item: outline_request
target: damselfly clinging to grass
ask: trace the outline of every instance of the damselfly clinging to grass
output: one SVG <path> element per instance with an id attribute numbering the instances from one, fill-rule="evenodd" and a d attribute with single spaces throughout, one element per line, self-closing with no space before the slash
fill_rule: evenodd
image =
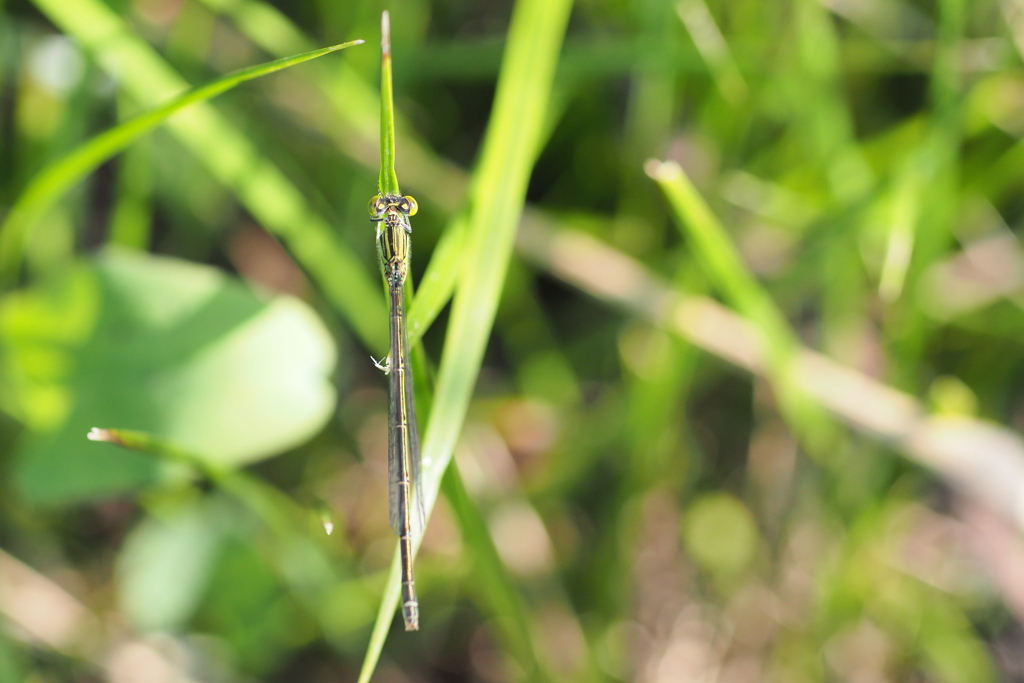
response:
<path id="1" fill-rule="evenodd" d="M 376 243 L 383 275 L 388 291 L 390 310 L 390 355 L 383 364 L 377 365 L 389 375 L 389 522 L 400 539 L 402 597 L 402 612 L 406 630 L 418 630 L 418 603 L 414 584 L 412 534 L 415 526 L 422 524 L 420 455 L 409 354 L 404 301 L 404 285 L 408 272 L 411 253 L 411 229 L 409 217 L 417 211 L 416 201 L 410 196 L 380 194 L 371 199 L 368 208 L 372 221 L 377 223 Z"/>
<path id="2" fill-rule="evenodd" d="M 382 15 L 381 140 L 381 167 L 377 194 L 368 205 L 371 221 L 377 224 L 376 239 L 377 249 L 390 307 L 390 354 L 384 363 L 375 363 L 389 375 L 389 494 L 390 524 L 400 539 L 401 585 L 402 614 L 406 630 L 418 630 L 418 606 L 413 575 L 413 532 L 422 528 L 424 520 L 419 446 L 404 301 L 404 286 L 408 274 L 411 255 L 411 229 L 409 217 L 417 212 L 417 202 L 411 197 L 401 195 L 395 170 L 394 117 L 393 111 L 389 14 L 385 11 Z"/>

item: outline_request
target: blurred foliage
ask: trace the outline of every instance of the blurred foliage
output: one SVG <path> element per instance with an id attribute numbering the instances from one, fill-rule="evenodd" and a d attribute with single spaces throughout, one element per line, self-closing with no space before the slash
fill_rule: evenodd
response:
<path id="1" fill-rule="evenodd" d="M 851 3 L 684 0 L 576 2 L 562 43 L 565 3 L 517 3 L 212 0 L 0 0 L 0 216 L 6 284 L 0 304 L 0 681 L 349 681 L 375 670 L 374 681 L 1007 681 L 1024 679 L 1024 552 L 1020 517 L 1024 260 L 1018 240 L 1024 181 L 1024 6 L 1013 0 Z M 387 521 L 386 383 L 370 361 L 386 348 L 386 313 L 366 204 L 379 182 L 379 18 L 391 10 L 398 178 L 417 200 L 410 323 L 429 488 L 441 490 L 416 562 L 423 630 L 406 635 L 387 607 L 395 540 Z M 367 42 L 192 104 L 145 137 L 129 127 L 185 91 L 242 68 L 359 38 Z M 81 165 L 75 152 L 110 130 L 131 146 Z M 68 170 L 55 202 L 41 205 L 32 189 L 52 163 Z M 132 449 L 86 439 L 91 427 L 128 430 L 107 435 Z M 382 604 L 386 631 L 369 643 Z"/>

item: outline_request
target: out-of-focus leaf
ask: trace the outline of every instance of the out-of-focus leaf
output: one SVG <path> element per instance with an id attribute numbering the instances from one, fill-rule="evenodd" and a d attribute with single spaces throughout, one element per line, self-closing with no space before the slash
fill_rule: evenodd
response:
<path id="1" fill-rule="evenodd" d="M 224 543 L 221 555 L 201 609 L 203 622 L 219 634 L 237 656 L 243 670 L 263 680 L 288 652 L 309 642 L 316 632 L 291 595 L 285 591 L 280 579 L 257 548 L 242 537 L 231 537 Z"/>
<path id="2" fill-rule="evenodd" d="M 213 517 L 208 505 L 188 504 L 169 515 L 148 518 L 134 528 L 126 540 L 119 558 L 119 597 L 122 610 L 136 628 L 144 630 L 174 630 L 186 623 L 198 606 L 208 583 L 222 538 L 221 530 L 209 522 Z"/>
<path id="3" fill-rule="evenodd" d="M 17 388 L 20 416 L 30 428 L 16 465 L 16 485 L 25 496 L 39 502 L 65 502 L 123 491 L 158 480 L 166 466 L 145 455 L 86 440 L 87 431 L 96 426 L 145 431 L 175 443 L 215 465 L 237 465 L 267 457 L 304 441 L 324 424 L 334 405 L 334 393 L 327 380 L 336 362 L 333 342 L 314 314 L 302 302 L 286 296 L 265 300 L 212 268 L 164 258 L 109 251 L 95 261 L 82 264 L 49 284 L 12 296 L 0 310 L 0 323 L 8 381 Z"/>

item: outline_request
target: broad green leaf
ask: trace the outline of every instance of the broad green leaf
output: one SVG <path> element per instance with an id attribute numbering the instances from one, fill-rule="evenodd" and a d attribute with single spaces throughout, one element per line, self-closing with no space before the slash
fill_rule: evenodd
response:
<path id="1" fill-rule="evenodd" d="M 323 426 L 334 406 L 334 392 L 328 380 L 335 363 L 334 343 L 316 316 L 303 302 L 283 296 L 265 300 L 213 268 L 139 254 L 109 251 L 40 287 L 12 295 L 0 310 L 0 332 L 5 348 L 5 372 L 19 397 L 18 414 L 29 428 L 17 460 L 16 479 L 19 490 L 33 501 L 59 503 L 121 492 L 159 480 L 170 466 L 151 457 L 84 438 L 93 426 L 141 430 L 171 441 L 216 466 L 240 465 L 270 456 L 301 443 Z"/>
<path id="2" fill-rule="evenodd" d="M 166 515 L 148 517 L 130 531 L 118 559 L 118 584 L 120 607 L 136 629 L 173 631 L 185 624 L 199 605 L 210 578 L 223 536 L 222 530 L 210 522 L 218 517 L 210 509 L 212 501 L 193 501 Z"/>

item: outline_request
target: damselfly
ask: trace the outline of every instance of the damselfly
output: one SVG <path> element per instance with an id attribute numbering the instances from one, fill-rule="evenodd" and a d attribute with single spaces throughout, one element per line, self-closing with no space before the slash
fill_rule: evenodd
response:
<path id="1" fill-rule="evenodd" d="M 387 286 L 390 306 L 390 355 L 384 363 L 378 365 L 389 377 L 389 498 L 390 524 L 400 539 L 402 597 L 402 612 L 406 630 L 418 630 L 418 602 L 414 584 L 412 531 L 423 522 L 420 456 L 404 304 L 404 285 L 408 272 L 411 254 L 411 229 L 409 217 L 417 212 L 417 202 L 410 196 L 380 194 L 371 199 L 368 208 L 372 221 L 377 223 L 376 243 L 384 280 Z"/>

